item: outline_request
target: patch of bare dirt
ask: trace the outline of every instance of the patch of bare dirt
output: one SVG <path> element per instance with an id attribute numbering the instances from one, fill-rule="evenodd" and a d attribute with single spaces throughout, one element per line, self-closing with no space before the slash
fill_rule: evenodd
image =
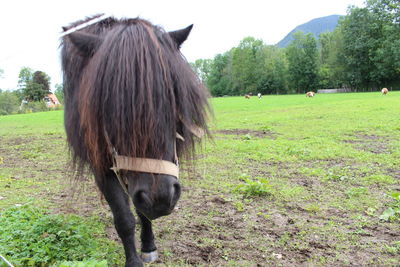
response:
<path id="1" fill-rule="evenodd" d="M 355 132 L 352 136 L 351 134 L 351 139 L 347 139 L 342 141 L 349 144 L 350 144 L 356 149 L 368 152 L 375 154 L 386 154 L 390 153 L 390 150 L 388 144 L 390 140 L 388 137 L 384 136 L 379 136 L 372 134 L 366 134 L 362 132 Z"/>
<path id="2" fill-rule="evenodd" d="M 400 180 L 400 169 L 396 168 L 388 168 L 386 171 L 389 175 L 396 179 Z"/>
<path id="3" fill-rule="evenodd" d="M 214 132 L 214 133 L 228 135 L 232 135 L 239 138 L 239 137 L 242 138 L 246 136 L 246 135 L 250 135 L 252 137 L 261 138 L 265 138 L 276 139 L 278 134 L 274 132 L 265 130 L 261 130 L 241 129 L 232 129 L 230 130 L 219 130 Z"/>

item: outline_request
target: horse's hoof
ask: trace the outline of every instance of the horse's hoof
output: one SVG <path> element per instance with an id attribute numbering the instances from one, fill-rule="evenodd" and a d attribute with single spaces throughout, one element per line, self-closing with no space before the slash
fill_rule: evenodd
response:
<path id="1" fill-rule="evenodd" d="M 142 252 L 141 257 L 143 261 L 144 262 L 146 263 L 150 263 L 156 261 L 158 258 L 158 253 L 156 249 L 155 251 L 149 252 Z"/>

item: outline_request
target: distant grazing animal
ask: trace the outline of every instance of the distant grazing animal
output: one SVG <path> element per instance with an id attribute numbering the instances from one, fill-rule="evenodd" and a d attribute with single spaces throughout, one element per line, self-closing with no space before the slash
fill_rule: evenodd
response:
<path id="1" fill-rule="evenodd" d="M 97 185 L 110 207 L 113 214 L 115 227 L 124 247 L 126 258 L 125 267 L 143 266 L 143 262 L 150 262 L 158 259 L 152 228 L 152 219 L 171 214 L 181 194 L 181 187 L 178 180 L 179 172 L 178 158 L 184 155 L 189 159 L 193 157 L 194 147 L 202 132 L 208 133 L 206 121 L 209 108 L 207 91 L 182 55 L 179 49 L 190 33 L 192 26 L 177 31 L 167 32 L 145 20 L 139 19 L 117 19 L 109 16 L 101 20 L 101 15 L 73 23 L 64 29 L 61 54 L 65 100 L 65 126 L 69 147 L 72 153 L 74 165 L 78 174 L 87 168 L 93 173 Z M 135 218 L 129 206 L 132 202 L 140 219 L 141 229 L 141 259 L 138 255 L 135 246 Z"/>
<path id="2" fill-rule="evenodd" d="M 388 93 L 388 89 L 387 88 L 383 88 L 381 91 L 383 95 L 386 95 Z"/>
<path id="3" fill-rule="evenodd" d="M 315 92 L 311 91 L 310 91 L 306 93 L 306 97 L 313 97 L 315 94 Z"/>
<path id="4" fill-rule="evenodd" d="M 259 99 L 262 98 L 262 94 L 260 93 L 258 93 L 258 97 Z"/>
<path id="5" fill-rule="evenodd" d="M 244 97 L 247 99 L 250 99 L 251 97 L 251 95 L 247 94 L 246 93 Z"/>

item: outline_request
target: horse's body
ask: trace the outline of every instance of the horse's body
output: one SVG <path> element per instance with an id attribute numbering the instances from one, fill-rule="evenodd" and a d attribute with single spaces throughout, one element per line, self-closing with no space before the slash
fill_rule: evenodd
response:
<path id="1" fill-rule="evenodd" d="M 115 226 L 124 246 L 126 258 L 126 266 L 142 266 L 142 259 L 137 255 L 134 239 L 135 218 L 129 208 L 131 198 L 141 222 L 141 249 L 144 261 L 155 260 L 156 250 L 152 229 L 151 220 L 171 213 L 180 196 L 181 189 L 176 176 L 168 173 L 133 171 L 121 168 L 118 173 L 109 168 L 115 166 L 116 154 L 136 159 L 141 158 L 161 160 L 175 164 L 178 157 L 185 155 L 190 160 L 196 140 L 192 128 L 201 128 L 207 131 L 206 120 L 208 106 L 206 90 L 179 51 L 179 47 L 186 40 L 192 26 L 182 30 L 168 33 L 142 19 L 126 19 L 120 20 L 110 17 L 76 31 L 72 29 L 98 16 L 77 22 L 63 28 L 66 33 L 62 41 L 62 65 L 64 77 L 65 111 L 65 127 L 74 165 L 79 174 L 87 166 L 95 176 L 96 183 L 107 201 L 113 213 Z M 123 176 L 124 180 L 118 179 L 117 173 Z M 177 135 L 183 140 L 176 140 Z"/>
<path id="2" fill-rule="evenodd" d="M 312 97 L 316 94 L 312 91 L 310 91 L 306 93 L 306 97 Z"/>
<path id="3" fill-rule="evenodd" d="M 388 93 L 388 89 L 387 88 L 383 88 L 381 91 L 383 95 L 386 95 Z"/>

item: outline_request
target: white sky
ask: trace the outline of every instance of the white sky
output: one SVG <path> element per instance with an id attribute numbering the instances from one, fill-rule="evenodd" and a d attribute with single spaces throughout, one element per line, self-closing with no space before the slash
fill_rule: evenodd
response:
<path id="1" fill-rule="evenodd" d="M 4 0 L 0 12 L 0 69 L 4 70 L 3 78 L 0 78 L 0 89 L 16 89 L 20 68 L 25 66 L 46 72 L 51 78 L 51 89 L 57 83 L 62 83 L 59 55 L 59 35 L 61 31 L 61 27 L 82 18 L 99 13 L 105 13 L 120 17 L 139 17 L 150 20 L 154 24 L 162 26 L 168 31 L 177 30 L 194 23 L 192 33 L 182 47 L 182 51 L 190 63 L 200 58 L 213 58 L 216 54 L 224 52 L 237 45 L 244 37 L 251 36 L 263 40 L 268 44 L 275 44 L 283 38 L 295 27 L 316 18 L 334 14 L 345 15 L 348 5 L 363 6 L 364 0 L 249 0 L 245 1 L 227 0 L 201 0 L 195 1 L 185 0 L 94 0 L 70 0 L 66 1 L 54 0 Z"/>

